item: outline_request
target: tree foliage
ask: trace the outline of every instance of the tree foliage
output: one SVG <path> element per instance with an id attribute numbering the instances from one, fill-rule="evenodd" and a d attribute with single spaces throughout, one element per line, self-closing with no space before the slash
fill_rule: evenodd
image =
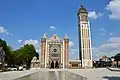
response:
<path id="1" fill-rule="evenodd" d="M 31 61 L 34 56 L 38 56 L 36 51 L 33 45 L 31 43 L 30 45 L 28 44 L 25 45 L 19 49 L 15 50 L 11 50 L 13 49 L 11 47 L 7 45 L 6 41 L 5 41 L 1 39 L 0 40 L 0 46 L 2 46 L 5 52 L 5 61 L 8 65 L 9 66 L 13 66 L 11 67 L 17 66 L 21 66 L 26 65 L 27 68 L 31 67 L 30 66 Z"/>
<path id="2" fill-rule="evenodd" d="M 118 61 L 120 61 L 120 53 L 116 54 L 113 58 L 115 59 L 116 62 L 117 60 L 117 67 L 120 67 L 120 64 L 119 66 Z"/>
<path id="3" fill-rule="evenodd" d="M 9 63 L 11 55 L 11 50 L 10 46 L 7 45 L 6 41 L 5 41 L 1 39 L 0 40 L 0 46 L 3 47 L 3 48 L 5 52 L 5 62 L 8 63 Z"/>
<path id="4" fill-rule="evenodd" d="M 36 51 L 33 45 L 32 44 L 28 45 L 30 44 L 28 44 L 24 45 L 24 46 L 20 48 L 19 56 L 18 57 L 18 61 L 19 59 L 23 62 L 20 63 L 25 64 L 26 64 L 28 68 L 29 66 L 30 68 L 30 64 L 33 57 L 36 56 Z"/>
<path id="5" fill-rule="evenodd" d="M 120 61 L 120 53 L 119 53 L 115 55 L 114 58 L 116 61 Z"/>

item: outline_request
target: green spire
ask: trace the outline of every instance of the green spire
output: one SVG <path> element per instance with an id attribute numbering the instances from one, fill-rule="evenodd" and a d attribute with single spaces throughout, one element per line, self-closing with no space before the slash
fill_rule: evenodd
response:
<path id="1" fill-rule="evenodd" d="M 66 33 L 65 35 L 65 39 L 68 39 L 68 37 Z"/>
<path id="2" fill-rule="evenodd" d="M 42 38 L 45 38 L 46 40 L 47 37 L 45 33 Z"/>

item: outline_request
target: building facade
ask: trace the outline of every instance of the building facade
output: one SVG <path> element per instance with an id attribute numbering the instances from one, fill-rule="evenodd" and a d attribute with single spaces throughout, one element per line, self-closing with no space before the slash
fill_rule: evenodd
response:
<path id="1" fill-rule="evenodd" d="M 69 61 L 68 63 L 69 57 L 68 59 L 69 53 L 68 55 L 69 51 L 69 40 L 67 36 L 65 36 L 65 38 L 63 40 L 58 37 L 59 36 L 55 34 L 54 33 L 52 37 L 48 38 L 47 37 L 45 34 L 44 35 L 41 39 L 41 58 L 40 67 L 43 68 L 68 68 L 69 66 Z"/>
<path id="2" fill-rule="evenodd" d="M 37 57 L 34 56 L 31 62 L 31 68 L 40 68 L 40 57 L 38 60 Z"/>
<path id="3" fill-rule="evenodd" d="M 93 67 L 92 54 L 91 42 L 91 38 L 90 25 L 88 17 L 88 13 L 86 9 L 86 8 L 83 7 L 85 6 L 80 6 L 82 7 L 79 9 L 77 14 L 78 18 L 78 33 L 79 37 L 78 35 L 79 41 L 79 60 L 69 60 L 69 40 L 67 36 L 64 37 L 64 39 L 61 39 L 57 36 L 59 35 L 53 34 L 53 36 L 49 38 L 48 38 L 45 33 L 41 39 L 41 50 L 40 63 L 40 67 L 43 68 L 89 68 Z M 34 60 L 33 63 L 35 63 Z"/>
<path id="4" fill-rule="evenodd" d="M 79 41 L 79 60 L 81 60 L 81 65 L 82 63 L 81 67 L 83 68 L 92 67 L 92 55 L 91 42 L 91 38 L 90 25 L 88 17 L 88 13 L 85 7 L 84 9 L 84 6 L 81 6 L 81 7 L 78 11 L 77 16 L 78 14 L 78 33 L 79 37 L 78 35 Z"/>
<path id="5" fill-rule="evenodd" d="M 69 69 L 80 69 L 81 67 L 81 60 L 69 60 Z"/>

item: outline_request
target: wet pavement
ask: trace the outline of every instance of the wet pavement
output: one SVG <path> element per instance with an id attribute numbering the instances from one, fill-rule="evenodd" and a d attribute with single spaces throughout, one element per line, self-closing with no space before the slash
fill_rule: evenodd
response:
<path id="1" fill-rule="evenodd" d="M 81 76 L 73 73 L 71 73 L 67 71 L 45 71 L 47 72 L 43 71 L 39 71 L 41 72 L 34 73 L 30 75 L 22 77 L 23 78 L 15 79 L 16 80 L 87 80 L 87 78 Z"/>

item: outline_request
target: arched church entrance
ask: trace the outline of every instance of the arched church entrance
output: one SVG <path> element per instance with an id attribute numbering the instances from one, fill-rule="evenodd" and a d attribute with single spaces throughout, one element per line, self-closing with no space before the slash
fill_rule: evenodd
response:
<path id="1" fill-rule="evenodd" d="M 51 67 L 49 68 L 54 68 L 54 62 L 52 61 L 51 63 Z"/>
<path id="2" fill-rule="evenodd" d="M 59 64 L 57 60 L 55 63 L 55 68 L 59 68 Z"/>

